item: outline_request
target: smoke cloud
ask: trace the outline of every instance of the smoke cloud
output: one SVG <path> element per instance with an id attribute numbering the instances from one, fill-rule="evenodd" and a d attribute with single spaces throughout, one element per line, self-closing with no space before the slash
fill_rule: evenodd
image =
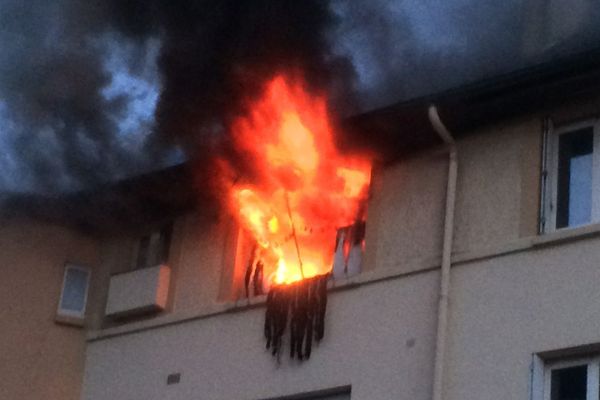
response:
<path id="1" fill-rule="evenodd" d="M 110 37 L 97 19 L 99 11 L 89 5 L 83 6 L 77 2 L 64 0 L 55 2 L 37 1 L 3 1 L 0 16 L 0 46 L 3 50 L 0 56 L 0 155 L 0 188 L 7 190 L 32 190 L 46 192 L 57 192 L 70 188 L 79 188 L 103 182 L 126 171 L 134 171 L 148 168 L 142 156 L 131 156 L 135 146 L 128 136 L 127 129 L 119 129 L 134 99 L 127 93 L 110 92 L 111 86 L 117 82 L 117 71 L 110 71 L 111 56 L 119 50 L 119 43 Z M 149 53 L 145 42 L 134 47 L 142 57 L 132 57 L 124 67 L 142 76 L 149 72 L 144 70 L 145 54 Z"/>
<path id="2" fill-rule="evenodd" d="M 269 79 L 283 71 L 300 71 L 311 88 L 325 89 L 338 94 L 338 107 L 349 107 L 353 70 L 346 58 L 333 54 L 328 35 L 338 22 L 327 2 L 319 1 L 220 0 L 199 2 L 195 1 L 119 3 L 112 11 L 119 16 L 116 28 L 134 38 L 142 38 L 160 33 L 161 48 L 158 64 L 161 75 L 162 90 L 156 111 L 156 129 L 160 134 L 157 139 L 182 146 L 197 167 L 196 172 L 201 183 L 207 181 L 213 172 L 207 160 L 216 152 L 232 160 L 242 160 L 235 154 L 231 154 L 227 139 L 226 130 L 232 119 L 244 113 L 249 100 L 260 93 Z"/>
<path id="3" fill-rule="evenodd" d="M 433 92 L 597 46 L 600 38 L 600 11 L 593 0 L 566 2 L 535 0 L 521 1 L 433 0 L 421 1 L 265 0 L 225 0 L 185 1 L 138 0 L 94 2 L 73 0 L 41 1 L 0 0 L 0 145 L 0 191 L 31 191 L 51 193 L 83 189 L 190 158 L 205 179 L 211 170 L 202 167 L 216 151 L 227 152 L 225 129 L 232 118 L 244 113 L 246 101 L 259 93 L 265 80 L 279 70 L 301 70 L 310 87 L 328 90 L 335 114 L 344 116 Z"/>

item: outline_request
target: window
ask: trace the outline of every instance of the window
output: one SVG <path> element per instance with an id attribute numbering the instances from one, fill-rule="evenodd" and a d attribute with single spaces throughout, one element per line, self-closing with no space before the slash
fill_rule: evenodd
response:
<path id="1" fill-rule="evenodd" d="M 351 386 L 341 386 L 334 388 L 328 389 L 287 396 L 265 399 L 266 400 L 351 400 Z"/>
<path id="2" fill-rule="evenodd" d="M 553 129 L 548 134 L 546 139 L 544 180 L 545 186 L 543 195 L 542 232 L 549 232 L 560 229 L 574 227 L 600 221 L 600 131 L 595 120 Z"/>
<path id="3" fill-rule="evenodd" d="M 333 277 L 337 279 L 345 277 L 350 277 L 361 272 L 362 262 L 364 251 L 365 221 L 356 221 L 355 224 L 338 229 L 336 240 L 333 266 L 332 271 Z"/>
<path id="4" fill-rule="evenodd" d="M 61 293 L 58 309 L 57 313 L 59 317 L 71 317 L 79 319 L 83 319 L 85 315 L 85 311 L 90 277 L 90 272 L 89 268 L 84 267 L 71 264 L 67 264 L 65 268 Z"/>
<path id="5" fill-rule="evenodd" d="M 169 250 L 171 241 L 172 228 L 172 224 L 168 224 L 160 229 L 152 232 L 141 237 L 138 243 L 134 266 L 135 269 L 153 267 L 167 262 L 169 254 Z"/>
<path id="6" fill-rule="evenodd" d="M 599 400 L 600 376 L 600 357 L 588 357 L 584 358 L 567 359 L 549 362 L 544 363 L 543 367 L 542 376 L 538 385 L 534 386 L 534 400 Z"/>
<path id="7" fill-rule="evenodd" d="M 256 244 L 242 228 L 236 228 L 236 235 L 232 234 L 230 240 L 225 247 L 230 247 L 236 249 L 231 258 L 224 262 L 225 266 L 222 271 L 218 297 L 219 301 L 234 301 L 263 294 L 268 291 L 269 273 L 260 268 L 256 268 L 259 263 L 253 261 Z M 333 254 L 331 269 L 333 279 L 349 278 L 362 272 L 365 244 L 366 221 L 356 221 L 354 224 L 337 229 L 337 234 L 331 239 L 331 247 Z"/>

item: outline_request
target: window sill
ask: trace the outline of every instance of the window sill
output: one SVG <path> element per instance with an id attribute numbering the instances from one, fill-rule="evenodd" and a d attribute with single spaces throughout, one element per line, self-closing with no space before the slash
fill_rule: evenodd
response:
<path id="1" fill-rule="evenodd" d="M 593 223 L 585 225 L 569 228 L 564 228 L 550 232 L 541 234 L 533 238 L 532 243 L 535 246 L 542 246 L 552 244 L 559 242 L 570 241 L 600 234 L 600 223 Z"/>
<path id="2" fill-rule="evenodd" d="M 215 317 L 223 314 L 241 312 L 264 306 L 266 299 L 266 294 L 249 299 L 242 299 L 234 302 L 216 303 L 185 313 L 176 311 L 171 313 L 160 315 L 150 319 L 126 323 L 122 325 L 88 332 L 87 341 L 103 340 L 108 338 L 191 321 Z M 534 248 L 558 245 L 562 243 L 600 236 L 600 222 L 589 225 L 561 230 L 545 234 L 520 238 L 510 242 L 504 242 L 488 248 L 470 250 L 452 255 L 452 267 L 459 267 L 473 262 L 519 252 L 530 250 Z M 410 266 L 399 272 L 397 265 L 379 266 L 374 269 L 364 271 L 360 274 L 331 281 L 328 286 L 330 292 L 351 290 L 359 286 L 392 279 L 398 279 L 409 276 L 438 270 L 440 265 L 441 257 L 431 257 L 426 259 L 419 259 L 407 261 Z"/>
<path id="3" fill-rule="evenodd" d="M 65 325 L 78 328 L 83 328 L 85 324 L 85 320 L 84 319 L 79 317 L 69 316 L 57 314 L 54 319 L 55 323 L 62 325 Z"/>
<path id="4" fill-rule="evenodd" d="M 245 299 L 221 303 L 215 303 L 187 312 L 174 312 L 157 316 L 150 319 L 125 323 L 121 325 L 92 331 L 88 331 L 87 338 L 89 342 L 106 339 L 114 337 L 186 322 L 216 317 L 224 314 L 242 312 L 263 307 L 266 302 L 267 295 L 263 295 Z M 341 278 L 328 283 L 328 289 L 330 293 L 339 291 L 350 290 L 362 285 L 400 277 L 437 269 L 437 267 L 430 267 L 408 272 L 400 272 L 387 268 L 368 270 L 353 276 Z"/>
<path id="5" fill-rule="evenodd" d="M 501 243 L 499 245 L 476 249 L 469 250 L 462 252 L 454 252 L 452 255 L 452 263 L 453 267 L 457 265 L 464 264 L 479 260 L 492 258 L 518 252 L 525 251 L 535 248 L 547 247 L 569 242 L 600 236 L 600 223 L 571 228 L 567 228 L 547 233 L 519 238 L 515 240 Z"/>

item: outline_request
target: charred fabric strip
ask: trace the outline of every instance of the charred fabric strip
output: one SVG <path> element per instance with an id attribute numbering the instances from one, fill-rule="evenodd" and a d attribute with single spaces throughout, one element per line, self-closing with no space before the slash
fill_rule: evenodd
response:
<path id="1" fill-rule="evenodd" d="M 266 313 L 264 331 L 267 342 L 265 347 L 271 350 L 272 354 L 279 358 L 282 348 L 282 340 L 289 321 L 290 328 L 290 357 L 305 360 L 309 358 L 311 354 L 313 338 L 319 342 L 324 336 L 324 323 L 327 301 L 327 282 L 329 274 L 306 279 L 287 285 L 279 285 L 272 287 L 267 296 Z"/>
<path id="2" fill-rule="evenodd" d="M 261 260 L 257 260 L 252 258 L 248 263 L 246 271 L 244 280 L 245 286 L 246 298 L 250 298 L 250 283 L 252 282 L 253 287 L 254 291 L 253 295 L 258 296 L 264 294 L 263 283 L 263 274 L 264 266 Z"/>

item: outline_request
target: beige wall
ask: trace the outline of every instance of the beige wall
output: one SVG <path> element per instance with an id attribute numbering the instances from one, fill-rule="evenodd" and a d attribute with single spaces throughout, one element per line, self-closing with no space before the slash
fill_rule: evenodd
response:
<path id="1" fill-rule="evenodd" d="M 63 228 L 25 220 L 3 221 L 0 230 L 0 270 L 2 274 L 0 281 L 0 368 L 0 399 L 39 399 L 74 400 L 79 398 L 81 388 L 84 363 L 85 336 L 82 328 L 57 324 L 55 318 L 61 290 L 65 262 L 71 262 L 93 267 L 97 265 L 97 253 L 94 241 L 74 232 Z"/>
<path id="2" fill-rule="evenodd" d="M 220 297 L 222 273 L 229 277 L 233 267 L 237 231 L 230 218 L 218 219 L 203 217 L 194 212 L 180 217 L 174 221 L 168 264 L 171 270 L 171 282 L 169 292 L 167 309 L 157 316 L 188 314 L 209 308 L 213 304 L 223 302 Z M 108 327 L 120 326 L 129 322 L 147 319 L 154 316 L 145 316 L 140 318 L 118 321 L 105 318 L 105 310 L 109 284 L 111 275 L 133 270 L 137 243 L 142 234 L 134 232 L 123 232 L 104 239 L 101 248 L 102 269 L 98 272 L 94 285 L 93 295 L 90 301 L 90 327 L 95 330 Z"/>
<path id="3" fill-rule="evenodd" d="M 496 246 L 501 243 L 510 242 L 522 236 L 537 234 L 538 209 L 542 130 L 539 119 L 533 119 L 511 121 L 483 129 L 460 141 L 458 147 L 458 171 L 454 253 L 474 251 Z"/>
<path id="4" fill-rule="evenodd" d="M 431 259 L 441 253 L 444 201 L 446 187 L 447 155 L 439 153 L 432 153 L 418 156 L 375 171 L 374 184 L 368 210 L 365 257 L 367 269 L 386 269 L 401 272 L 409 272 L 431 263 Z"/>
<path id="5" fill-rule="evenodd" d="M 304 363 L 290 362 L 284 353 L 280 367 L 265 349 L 262 334 L 264 311 L 262 307 L 179 324 L 88 343 L 84 399 L 98 400 L 109 399 L 171 399 L 250 400 L 352 384 L 352 399 L 387 400 L 394 398 L 425 400 L 431 396 L 429 385 L 433 357 L 432 346 L 435 318 L 437 274 L 431 273 L 398 280 L 392 280 L 331 294 L 329 299 L 325 338 L 320 346 L 314 348 L 312 358 Z M 181 372 L 181 384 L 166 386 L 167 374 Z"/>
<path id="6" fill-rule="evenodd" d="M 535 117 L 511 121 L 485 128 L 458 141 L 458 173 L 455 223 L 454 254 L 470 253 L 496 247 L 500 244 L 514 241 L 524 236 L 536 235 L 538 229 L 539 185 L 541 166 L 541 118 Z M 378 269 L 393 269 L 399 272 L 408 272 L 433 266 L 439 259 L 441 253 L 448 161 L 448 155 L 438 149 L 391 165 L 376 173 L 367 223 L 366 259 Z"/>
<path id="7" fill-rule="evenodd" d="M 140 399 L 257 399 L 352 384 L 352 399 L 429 399 L 431 391 L 437 296 L 448 158 L 439 148 L 384 167 L 375 171 L 367 224 L 365 273 L 331 293 L 324 342 L 314 351 L 312 360 L 303 364 L 291 363 L 286 356 L 279 368 L 263 348 L 262 327 L 264 307 L 243 307 L 206 316 L 208 310 L 225 298 L 220 291 L 229 278 L 236 233 L 228 220 L 202 225 L 191 215 L 179 220 L 178 258 L 171 260 L 175 275 L 172 311 L 154 321 L 94 332 L 88 345 L 83 399 L 96 400 L 115 398 Z M 564 241 L 560 235 L 537 236 L 541 163 L 542 117 L 549 116 L 560 122 L 597 114 L 600 106 L 573 103 L 565 107 L 487 127 L 458 140 L 458 178 L 448 352 L 445 385 L 447 399 L 528 399 L 531 353 L 600 342 L 600 308 L 596 307 L 597 294 L 600 224 Z M 181 384 L 166 387 L 166 376 L 176 371 L 182 374 Z"/>
<path id="8" fill-rule="evenodd" d="M 492 247 L 536 233 L 538 220 L 541 127 L 539 118 L 531 118 L 489 127 L 460 141 L 458 145 L 459 172 L 456 214 L 455 253 L 468 253 Z M 434 268 L 438 264 L 441 252 L 448 158 L 445 152 L 436 149 L 375 170 L 367 220 L 366 247 L 363 269 L 377 273 L 399 274 Z M 167 313 L 174 315 L 188 315 L 205 310 L 216 304 L 234 301 L 241 298 L 239 290 L 232 282 L 242 280 L 244 276 L 234 279 L 235 254 L 237 247 L 237 228 L 230 218 L 210 219 L 192 213 L 177 219 L 174 228 L 169 261 L 172 272 L 171 302 Z M 96 320 L 100 322 L 94 326 L 100 329 L 110 274 L 126 271 L 132 268 L 132 255 L 138 237 L 134 234 L 111 237 L 103 246 L 104 281 L 98 280 L 98 297 L 94 302 Z M 116 324 L 104 321 L 105 326 Z"/>
<path id="9" fill-rule="evenodd" d="M 446 383 L 447 399 L 528 399 L 531 360 L 534 353 L 600 343 L 600 292 L 598 288 L 600 273 L 598 262 L 600 255 L 600 239 L 596 237 L 548 246 L 455 267 L 452 276 L 453 288 L 449 335 L 449 345 Z"/>

